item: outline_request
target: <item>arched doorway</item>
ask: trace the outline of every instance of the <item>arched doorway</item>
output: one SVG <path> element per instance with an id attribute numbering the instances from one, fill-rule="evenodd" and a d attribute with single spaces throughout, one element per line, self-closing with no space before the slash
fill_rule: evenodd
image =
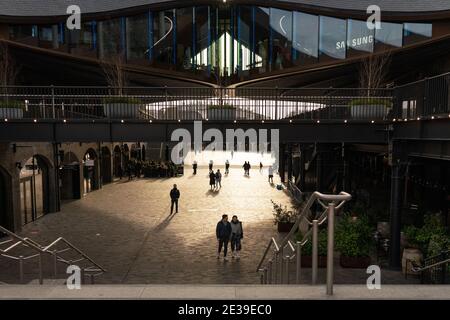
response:
<path id="1" fill-rule="evenodd" d="M 83 160 L 83 166 L 84 188 L 84 194 L 87 194 L 95 190 L 99 189 L 98 172 L 98 158 L 96 152 L 91 147 L 86 153 Z"/>
<path id="2" fill-rule="evenodd" d="M 101 172 L 102 182 L 103 184 L 107 184 L 112 182 L 111 161 L 111 153 L 108 147 L 105 146 L 101 148 L 101 168 L 100 166 Z"/>
<path id="3" fill-rule="evenodd" d="M 35 155 L 26 161 L 20 172 L 21 211 L 22 217 L 22 224 L 24 225 L 34 221 L 40 218 L 49 212 L 50 201 L 49 186 L 49 171 L 51 166 L 49 161 L 45 158 L 39 155 Z"/>
<path id="4" fill-rule="evenodd" d="M 64 159 L 61 167 L 60 168 L 60 175 L 61 183 L 60 190 L 62 200 L 66 200 L 81 199 L 80 176 L 80 164 L 79 160 L 75 154 L 71 152 L 68 152 L 64 155 Z"/>
<path id="5" fill-rule="evenodd" d="M 1 226 L 11 231 L 14 231 L 14 218 L 12 208 L 12 190 L 11 177 L 6 170 L 0 167 L 0 226 Z M 0 239 L 4 235 L 1 231 L 0 233 Z"/>
<path id="6" fill-rule="evenodd" d="M 114 176 L 120 178 L 123 176 L 123 169 L 122 156 L 122 152 L 120 146 L 116 146 L 114 149 L 113 168 L 114 166 Z"/>

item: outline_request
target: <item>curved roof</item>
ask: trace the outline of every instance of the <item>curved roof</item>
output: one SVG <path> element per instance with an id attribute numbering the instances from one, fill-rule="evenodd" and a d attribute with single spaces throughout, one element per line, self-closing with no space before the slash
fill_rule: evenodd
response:
<path id="1" fill-rule="evenodd" d="M 379 5 L 382 10 L 386 12 L 396 12 L 409 13 L 450 11 L 450 0 L 271 0 L 265 1 L 261 0 L 261 4 L 268 5 L 273 5 L 277 3 L 284 4 L 301 5 L 305 6 L 357 11 L 366 11 L 367 7 L 374 4 Z M 66 15 L 67 6 L 75 4 L 73 0 L 2 0 L 0 3 L 0 15 L 7 16 L 21 17 L 46 16 L 57 16 Z M 146 5 L 161 4 L 172 2 L 185 2 L 181 0 L 176 1 L 172 0 L 77 0 L 76 2 L 84 13 L 98 13 L 118 10 Z M 212 4 L 220 0 L 211 0 Z"/>

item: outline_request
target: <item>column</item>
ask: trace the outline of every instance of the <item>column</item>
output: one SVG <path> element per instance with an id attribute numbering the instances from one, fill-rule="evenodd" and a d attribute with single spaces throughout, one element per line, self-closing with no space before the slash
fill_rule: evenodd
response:
<path id="1" fill-rule="evenodd" d="M 390 249 L 389 266 L 394 269 L 398 269 L 401 268 L 401 252 L 400 248 L 401 226 L 401 212 L 403 188 L 404 185 L 403 180 L 402 169 L 403 165 L 399 163 L 392 165 L 391 182 L 391 189 L 390 212 L 391 240 L 390 238 Z"/>
<path id="2" fill-rule="evenodd" d="M 97 28 L 98 46 L 98 55 L 99 59 L 103 59 L 104 57 L 104 39 L 103 26 L 103 22 L 101 21 L 99 21 L 97 25 L 98 30 Z"/>
<path id="3" fill-rule="evenodd" d="M 281 180 L 282 183 L 285 183 L 285 151 L 286 147 L 285 144 L 280 144 L 279 151 L 279 173 Z"/>

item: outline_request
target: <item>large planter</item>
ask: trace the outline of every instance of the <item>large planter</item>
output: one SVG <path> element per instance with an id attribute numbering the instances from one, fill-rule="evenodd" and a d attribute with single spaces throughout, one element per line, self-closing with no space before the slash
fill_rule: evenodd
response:
<path id="1" fill-rule="evenodd" d="M 369 257 L 350 257 L 342 255 L 340 257 L 340 264 L 343 268 L 347 268 L 366 269 L 371 263 L 371 258 Z"/>
<path id="2" fill-rule="evenodd" d="M 15 108 L 1 107 L 0 110 L 0 119 L 22 119 L 23 117 L 23 109 L 19 108 Z"/>
<path id="3" fill-rule="evenodd" d="M 236 109 L 232 108 L 215 108 L 211 109 L 207 109 L 207 116 L 208 120 L 217 120 L 222 121 L 231 120 L 235 120 L 236 118 Z"/>
<path id="4" fill-rule="evenodd" d="M 277 229 L 279 233 L 286 233 L 290 232 L 292 228 L 293 228 L 295 223 L 285 222 L 278 222 L 277 227 Z"/>
<path id="5" fill-rule="evenodd" d="M 128 103 L 107 103 L 105 104 L 104 105 L 104 112 L 106 117 L 110 119 L 135 119 L 139 118 L 139 111 L 141 106 L 140 104 Z"/>
<path id="6" fill-rule="evenodd" d="M 383 119 L 387 114 L 387 109 L 385 105 L 355 105 L 350 107 L 350 110 L 352 119 L 361 120 L 370 120 Z"/>
<path id="7" fill-rule="evenodd" d="M 417 264 L 421 264 L 423 260 L 423 255 L 420 249 L 414 248 L 407 248 L 403 250 L 402 261 L 402 270 L 404 274 L 406 273 L 410 275 L 416 275 L 417 273 L 411 270 L 412 266 L 411 261 L 415 261 Z"/>
<path id="8" fill-rule="evenodd" d="M 312 256 L 306 255 L 302 255 L 301 260 L 301 266 L 307 268 L 311 268 L 312 266 Z M 318 267 L 321 268 L 326 268 L 327 264 L 327 256 L 318 256 Z"/>

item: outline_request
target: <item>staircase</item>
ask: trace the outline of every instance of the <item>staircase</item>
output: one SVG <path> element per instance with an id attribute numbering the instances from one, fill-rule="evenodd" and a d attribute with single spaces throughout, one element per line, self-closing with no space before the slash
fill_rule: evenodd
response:
<path id="1" fill-rule="evenodd" d="M 48 269 L 52 269 L 52 275 L 54 279 L 58 279 L 58 266 L 62 264 L 65 266 L 64 272 L 68 266 L 76 266 L 80 268 L 81 274 L 81 280 L 84 284 L 86 279 L 90 279 L 90 283 L 94 284 L 95 278 L 104 274 L 106 270 L 95 262 L 82 251 L 65 239 L 61 237 L 57 239 L 48 245 L 42 245 L 29 238 L 23 238 L 16 234 L 0 226 L 0 232 L 8 236 L 5 239 L 0 241 L 0 256 L 17 263 L 19 280 L 21 284 L 25 283 L 24 270 L 26 264 L 35 265 L 37 259 L 37 272 L 40 286 L 44 283 L 44 277 L 49 275 L 44 274 Z M 64 278 L 68 277 L 68 274 L 64 273 Z"/>
<path id="2" fill-rule="evenodd" d="M 294 263 L 296 267 L 296 284 L 300 284 L 301 274 L 301 257 L 302 248 L 308 241 L 312 241 L 312 284 L 316 285 L 318 274 L 318 235 L 319 227 L 327 221 L 328 229 L 327 260 L 327 295 L 333 295 L 334 267 L 334 220 L 336 212 L 343 207 L 346 202 L 351 200 L 352 196 L 344 191 L 337 195 L 326 195 L 318 192 L 314 192 L 307 202 L 291 230 L 279 244 L 274 237 L 269 242 L 262 258 L 255 271 L 260 272 L 261 284 L 289 284 L 289 271 L 290 265 Z M 301 202 L 301 192 L 294 183 L 289 182 L 288 189 L 295 200 Z M 294 241 L 293 237 L 302 224 L 306 225 L 307 231 L 305 235 L 301 241 Z M 324 211 L 317 213 L 311 212 L 312 207 L 316 204 Z M 312 240 L 309 239 L 312 234 Z"/>

